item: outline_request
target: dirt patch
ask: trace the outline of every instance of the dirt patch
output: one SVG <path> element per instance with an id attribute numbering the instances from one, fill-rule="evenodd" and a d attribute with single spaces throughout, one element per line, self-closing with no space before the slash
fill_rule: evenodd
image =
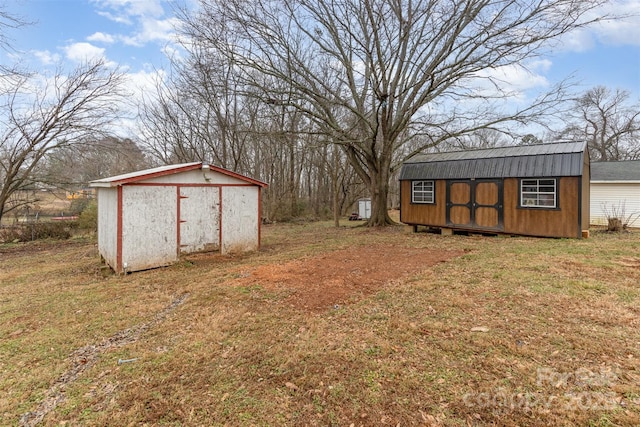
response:
<path id="1" fill-rule="evenodd" d="M 354 301 L 377 291 L 399 279 L 410 277 L 438 263 L 444 262 L 463 254 L 463 251 L 441 250 L 436 251 L 432 250 L 379 244 L 337 251 L 278 265 L 271 264 L 258 267 L 254 270 L 240 272 L 241 278 L 235 283 L 239 286 L 258 286 L 268 289 L 289 292 L 286 302 L 298 308 L 313 311 L 321 311 Z"/>

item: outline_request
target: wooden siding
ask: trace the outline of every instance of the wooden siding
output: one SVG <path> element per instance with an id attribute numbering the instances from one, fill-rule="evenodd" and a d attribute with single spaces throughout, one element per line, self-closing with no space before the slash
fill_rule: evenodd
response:
<path id="1" fill-rule="evenodd" d="M 564 177 L 558 179 L 559 204 L 557 209 L 518 208 L 519 194 L 519 178 L 509 178 L 504 180 L 504 233 L 510 233 L 535 236 L 581 238 L 580 215 L 580 191 L 581 177 Z"/>
<path id="2" fill-rule="evenodd" d="M 503 219 L 504 225 L 502 233 L 547 237 L 581 238 L 581 228 L 587 228 L 580 223 L 584 217 L 585 201 L 583 197 L 581 210 L 580 199 L 581 183 L 584 187 L 583 177 L 564 177 L 558 179 L 558 209 L 518 208 L 519 196 L 519 178 L 508 178 L 503 181 Z M 474 227 L 455 226 L 447 225 L 446 220 L 446 180 L 436 180 L 436 204 L 411 204 L 411 181 L 401 181 L 401 222 L 406 224 L 465 229 L 481 231 L 486 226 L 485 231 L 496 231 L 494 227 L 497 221 L 497 210 L 481 209 L 476 210 L 476 223 Z M 460 224 L 469 223 L 469 210 L 461 208 L 457 212 L 454 206 L 450 213 L 453 222 Z M 476 196 L 481 198 L 483 203 L 491 204 L 494 196 L 480 188 Z M 466 200 L 462 195 L 455 192 L 452 197 L 463 204 Z"/>
<path id="3" fill-rule="evenodd" d="M 446 181 L 441 180 L 435 181 L 435 204 L 411 204 L 411 181 L 401 181 L 401 222 L 412 225 L 446 226 Z"/>

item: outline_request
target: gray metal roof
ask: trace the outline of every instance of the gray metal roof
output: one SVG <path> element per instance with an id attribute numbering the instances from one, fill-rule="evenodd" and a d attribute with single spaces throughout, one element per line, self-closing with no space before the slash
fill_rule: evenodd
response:
<path id="1" fill-rule="evenodd" d="M 595 162 L 591 164 L 591 181 L 640 181 L 640 160 L 633 160 L 631 161 L 605 162 Z"/>
<path id="2" fill-rule="evenodd" d="M 400 180 L 431 179 L 455 179 L 488 178 L 563 176 L 581 176 L 583 172 L 583 166 L 586 147 L 586 142 L 565 142 L 558 143 L 523 146 L 518 146 L 428 154 L 419 155 L 404 163 L 400 175 Z"/>

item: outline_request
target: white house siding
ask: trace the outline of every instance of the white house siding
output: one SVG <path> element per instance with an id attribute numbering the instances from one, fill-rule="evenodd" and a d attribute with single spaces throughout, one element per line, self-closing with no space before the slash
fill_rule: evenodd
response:
<path id="1" fill-rule="evenodd" d="M 640 213 L 640 182 L 620 183 L 600 183 L 591 181 L 591 192 L 590 209 L 591 219 L 591 223 L 595 225 L 607 225 L 607 220 L 604 211 L 604 205 L 610 211 L 612 206 L 620 207 L 624 203 L 625 213 L 628 215 L 634 212 Z M 632 225 L 640 228 L 640 218 Z"/>
<path id="2" fill-rule="evenodd" d="M 141 270 L 170 264 L 177 259 L 177 204 L 176 187 L 166 186 L 148 186 L 128 185 L 123 187 L 123 201 L 122 214 L 123 218 L 122 257 L 123 268 L 130 271 Z"/>
<path id="3" fill-rule="evenodd" d="M 98 228 L 98 245 L 100 254 L 109 265 L 116 266 L 117 254 L 117 188 L 98 188 L 97 195 L 99 205 L 98 212 L 98 223 L 101 225 Z"/>
<path id="4" fill-rule="evenodd" d="M 216 187 L 180 187 L 180 251 L 186 253 L 200 251 L 211 251 L 219 249 L 219 233 L 220 229 L 219 214 L 219 208 L 220 188 Z"/>
<path id="5" fill-rule="evenodd" d="M 244 187 L 222 187 L 222 232 L 221 253 L 224 254 L 228 253 L 249 251 L 258 249 L 259 235 L 259 188 L 254 186 L 246 186 Z"/>

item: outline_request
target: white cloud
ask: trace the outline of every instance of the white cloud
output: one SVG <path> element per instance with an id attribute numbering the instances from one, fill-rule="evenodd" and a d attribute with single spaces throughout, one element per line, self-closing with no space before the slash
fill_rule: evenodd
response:
<path id="1" fill-rule="evenodd" d="M 111 35 L 100 32 L 97 32 L 87 37 L 86 40 L 92 42 L 96 42 L 108 44 L 111 44 L 115 42 L 115 38 Z"/>
<path id="2" fill-rule="evenodd" d="M 114 22 L 130 26 L 135 25 L 139 19 L 161 18 L 164 15 L 163 0 L 93 0 L 92 2 L 98 9 L 97 13 L 102 16 Z"/>
<path id="3" fill-rule="evenodd" d="M 549 86 L 549 82 L 543 74 L 551 68 L 551 61 L 547 60 L 537 60 L 529 63 L 520 65 L 515 64 L 484 70 L 477 74 L 477 78 L 469 81 L 477 95 L 489 97 L 507 97 L 516 100 L 525 100 L 527 91 L 544 88 Z"/>
<path id="4" fill-rule="evenodd" d="M 170 45 L 168 44 L 164 46 L 163 46 L 161 50 L 165 57 L 171 59 L 182 59 L 182 56 L 183 50 L 178 48 L 174 45 Z"/>
<path id="5" fill-rule="evenodd" d="M 89 60 L 104 58 L 105 49 L 93 45 L 89 43 L 83 42 L 77 42 L 64 47 L 64 49 L 66 56 L 69 60 L 77 62 L 81 62 Z"/>
<path id="6" fill-rule="evenodd" d="M 130 90 L 140 95 L 144 93 L 155 93 L 156 89 L 156 84 L 161 81 L 166 77 L 166 72 L 163 70 L 153 70 L 151 71 L 141 70 L 134 73 L 127 73 L 127 85 Z"/>
<path id="7" fill-rule="evenodd" d="M 150 16 L 159 17 L 164 14 L 164 9 L 162 5 L 163 0 L 93 0 L 92 2 L 101 9 L 111 9 L 115 16 Z"/>
<path id="8" fill-rule="evenodd" d="M 592 30 L 580 29 L 566 35 L 561 38 L 560 43 L 556 50 L 574 52 L 585 52 L 593 48 L 596 42 Z"/>
<path id="9" fill-rule="evenodd" d="M 623 18 L 617 19 L 608 19 L 601 22 L 595 27 L 595 31 L 602 42 L 606 44 L 617 45 L 631 45 L 640 46 L 640 0 L 622 0 L 608 3 L 603 9 L 603 14 L 615 14 L 624 16 Z"/>
<path id="10" fill-rule="evenodd" d="M 55 53 L 51 53 L 51 52 L 47 50 L 41 51 L 36 50 L 32 51 L 33 55 L 40 61 L 42 65 L 52 65 L 58 63 L 61 59 L 59 54 Z"/>
<path id="11" fill-rule="evenodd" d="M 164 20 L 146 19 L 140 21 L 141 26 L 141 30 L 133 35 L 131 36 L 123 36 L 122 39 L 125 44 L 136 46 L 142 46 L 149 42 L 161 41 L 162 42 L 173 41 L 175 36 L 174 29 L 177 20 L 174 18 Z"/>
<path id="12" fill-rule="evenodd" d="M 151 42 L 169 42 L 174 40 L 174 28 L 177 22 L 176 18 L 167 16 L 164 10 L 167 0 L 92 0 L 99 14 L 115 22 L 131 27 L 131 31 L 127 33 L 109 35 L 112 40 L 121 42 L 128 46 L 142 47 Z M 90 41 L 106 41 L 101 39 L 102 33 L 95 33 L 95 39 L 86 39 Z"/>
<path id="13" fill-rule="evenodd" d="M 569 33 L 561 38 L 559 47 L 560 51 L 583 52 L 591 50 L 599 43 L 607 45 L 623 45 L 640 46 L 640 0 L 619 0 L 608 2 L 603 6 L 593 10 L 585 16 L 585 20 L 603 19 L 589 27 Z"/>
<path id="14" fill-rule="evenodd" d="M 117 23 L 127 25 L 131 25 L 134 23 L 125 15 L 120 15 L 105 11 L 97 11 L 97 14 Z"/>
<path id="15" fill-rule="evenodd" d="M 127 73 L 125 83 L 125 90 L 132 94 L 127 103 L 122 106 L 124 114 L 120 121 L 118 126 L 119 132 L 125 136 L 140 135 L 140 121 L 138 115 L 138 107 L 144 100 L 148 101 L 155 98 L 157 93 L 157 84 L 166 78 L 166 72 L 163 70 L 140 70 L 140 71 Z"/>

